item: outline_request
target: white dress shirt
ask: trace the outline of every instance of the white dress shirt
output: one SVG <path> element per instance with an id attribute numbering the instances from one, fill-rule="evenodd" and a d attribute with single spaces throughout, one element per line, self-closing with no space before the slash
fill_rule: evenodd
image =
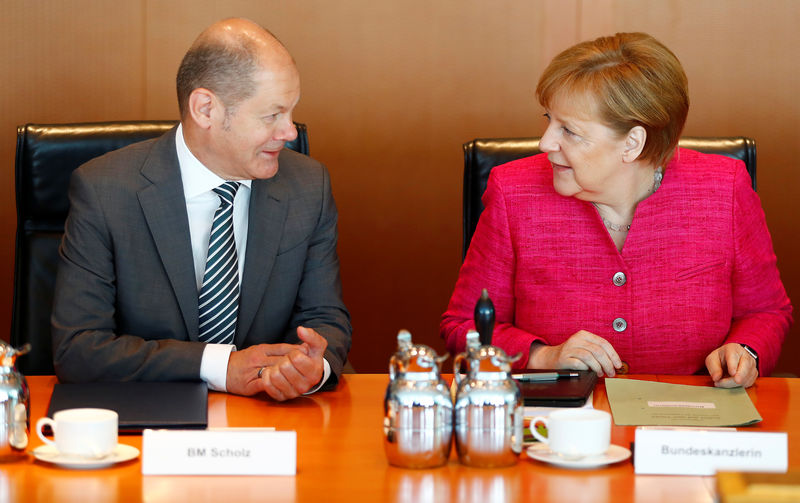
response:
<path id="1" fill-rule="evenodd" d="M 179 125 L 176 134 L 176 147 L 187 209 L 197 289 L 201 289 L 208 249 L 208 245 L 214 214 L 220 204 L 219 196 L 212 190 L 226 181 L 205 167 L 192 153 L 186 145 L 182 132 L 182 125 Z M 227 366 L 231 351 L 237 350 L 233 344 L 206 344 L 201 361 L 200 376 L 210 389 L 218 391 L 226 391 Z M 240 284 L 243 276 L 248 229 L 248 220 L 251 180 L 240 180 L 241 185 L 235 196 L 233 208 L 234 237 L 236 244 Z M 314 392 L 326 382 L 331 373 L 330 364 L 323 358 L 324 372 L 320 385 L 308 392 Z"/>

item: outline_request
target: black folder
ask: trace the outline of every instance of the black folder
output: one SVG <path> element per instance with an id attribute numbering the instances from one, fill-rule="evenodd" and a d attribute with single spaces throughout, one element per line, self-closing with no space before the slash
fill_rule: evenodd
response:
<path id="1" fill-rule="evenodd" d="M 552 407 L 582 407 L 593 391 L 598 378 L 596 372 L 589 370 L 576 371 L 572 370 L 568 372 L 577 372 L 580 376 L 569 378 L 561 378 L 551 381 L 530 382 L 516 381 L 520 388 L 525 406 Z M 556 372 L 554 371 L 541 371 L 545 372 Z"/>
<path id="2" fill-rule="evenodd" d="M 102 408 L 114 410 L 119 414 L 119 433 L 137 433 L 147 428 L 159 429 L 166 428 L 189 429 L 203 428 L 207 427 L 208 388 L 205 382 L 96 382 L 92 383 L 57 383 L 54 387 L 48 411 L 48 418 L 60 410 L 74 408 Z"/>

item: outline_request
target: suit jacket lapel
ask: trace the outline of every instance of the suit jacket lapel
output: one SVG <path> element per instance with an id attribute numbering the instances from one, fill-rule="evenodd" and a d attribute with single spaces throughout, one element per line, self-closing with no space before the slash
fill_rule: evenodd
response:
<path id="1" fill-rule="evenodd" d="M 165 270 L 177 299 L 189 338 L 196 341 L 198 332 L 198 297 L 185 199 L 175 145 L 175 128 L 157 140 L 150 155 L 142 167 L 141 174 L 152 183 L 139 191 L 138 195 L 140 203 Z"/>
<path id="2" fill-rule="evenodd" d="M 251 185 L 246 257 L 242 279 L 237 331 L 235 339 L 236 346 L 240 347 L 244 341 L 264 296 L 275 261 L 288 211 L 288 189 L 279 172 L 274 178 L 263 180 L 254 180 Z"/>

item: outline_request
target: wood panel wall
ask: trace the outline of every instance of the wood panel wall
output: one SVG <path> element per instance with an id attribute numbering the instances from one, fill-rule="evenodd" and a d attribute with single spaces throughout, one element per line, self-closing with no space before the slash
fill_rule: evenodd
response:
<path id="1" fill-rule="evenodd" d="M 4 76 L 0 100 L 0 234 L 0 331 L 5 339 L 10 328 L 15 222 L 13 170 L 16 126 L 28 122 L 68 122 L 177 117 L 173 79 L 181 57 L 197 33 L 218 18 L 245 15 L 270 28 L 288 46 L 298 62 L 302 78 L 302 98 L 295 118 L 309 125 L 312 156 L 329 166 L 340 211 L 340 258 L 346 299 L 355 329 L 351 359 L 357 371 L 384 372 L 399 328 L 410 328 L 416 340 L 445 351 L 438 334 L 438 319 L 446 306 L 460 266 L 462 143 L 476 137 L 538 135 L 544 128 L 533 93 L 538 75 L 552 56 L 574 42 L 619 31 L 647 31 L 661 40 L 681 58 L 689 77 L 692 102 L 686 135 L 750 135 L 758 140 L 758 185 L 789 296 L 800 299 L 800 240 L 794 220 L 800 212 L 800 172 L 795 165 L 800 155 L 800 67 L 796 53 L 800 44 L 800 3 L 792 0 L 538 0 L 438 0 L 337 1 L 153 0 L 42 0 L 26 2 L 0 0 L 0 73 Z M 777 370 L 800 374 L 800 329 L 793 328 Z"/>

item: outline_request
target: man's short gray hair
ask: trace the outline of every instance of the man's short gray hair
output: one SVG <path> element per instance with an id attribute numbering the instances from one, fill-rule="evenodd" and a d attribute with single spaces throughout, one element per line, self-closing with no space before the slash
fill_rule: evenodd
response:
<path id="1" fill-rule="evenodd" d="M 259 67 L 257 55 L 257 44 L 245 36 L 240 36 L 232 43 L 216 40 L 200 39 L 195 42 L 183 58 L 178 71 L 176 80 L 177 94 L 181 118 L 185 117 L 188 110 L 190 94 L 197 88 L 205 88 L 213 92 L 222 102 L 226 108 L 226 115 L 234 111 L 238 104 L 252 96 L 255 91 L 254 75 Z"/>

